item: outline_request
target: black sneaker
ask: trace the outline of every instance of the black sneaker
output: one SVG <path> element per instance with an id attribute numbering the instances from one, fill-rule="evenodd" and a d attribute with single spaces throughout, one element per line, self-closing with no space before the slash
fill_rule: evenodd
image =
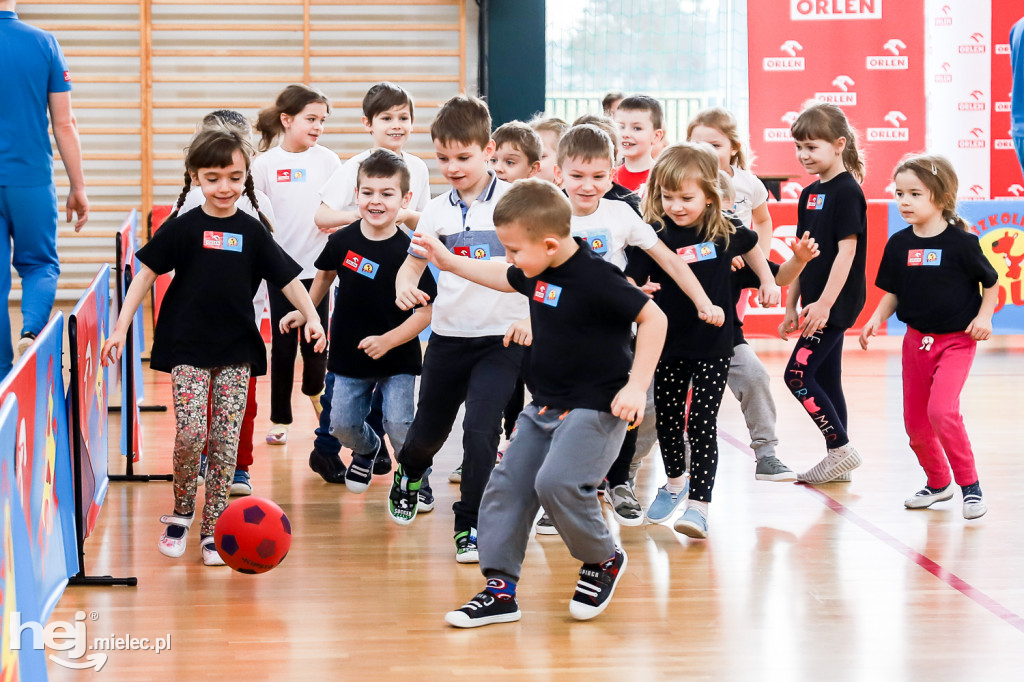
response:
<path id="1" fill-rule="evenodd" d="M 417 513 L 418 501 L 418 495 L 421 485 L 421 480 L 412 480 L 404 475 L 400 465 L 393 476 L 393 483 L 389 495 L 388 509 L 389 517 L 396 523 L 400 525 L 410 525 Z"/>
<path id="2" fill-rule="evenodd" d="M 353 453 L 352 459 L 345 477 L 345 484 L 349 491 L 359 494 L 365 492 L 368 488 L 372 480 L 372 468 L 376 457 L 380 455 L 384 447 L 383 440 L 378 439 L 378 446 L 376 452 L 368 456 Z"/>
<path id="3" fill-rule="evenodd" d="M 616 548 L 615 556 L 601 564 L 584 564 L 579 571 L 579 578 L 574 596 L 570 602 L 570 614 L 579 621 L 591 619 L 602 613 L 609 603 L 619 579 L 627 564 L 627 556 L 622 548 Z"/>
<path id="4" fill-rule="evenodd" d="M 472 528 L 469 530 L 460 532 L 455 535 L 456 555 L 456 561 L 463 564 L 470 563 L 479 563 L 479 559 L 476 529 Z"/>
<path id="5" fill-rule="evenodd" d="M 389 474 L 392 470 L 391 452 L 390 448 L 386 445 L 381 436 L 381 448 L 374 459 L 372 469 L 372 474 L 376 476 Z"/>
<path id="6" fill-rule="evenodd" d="M 418 513 L 430 513 L 434 508 L 435 500 L 428 478 L 432 468 L 428 468 L 421 480 L 421 484 L 418 496 Z"/>
<path id="7" fill-rule="evenodd" d="M 497 623 L 514 622 L 520 620 L 521 616 L 517 601 L 514 595 L 503 594 L 492 592 L 490 588 L 503 589 L 504 581 L 493 579 L 489 579 L 486 588 L 458 610 L 449 612 L 445 615 L 445 621 L 452 626 L 462 628 L 473 628 Z"/>
<path id="8" fill-rule="evenodd" d="M 309 458 L 309 466 L 312 471 L 318 474 L 328 483 L 341 484 L 345 482 L 346 468 L 338 454 L 329 455 L 314 448 L 311 452 Z"/>

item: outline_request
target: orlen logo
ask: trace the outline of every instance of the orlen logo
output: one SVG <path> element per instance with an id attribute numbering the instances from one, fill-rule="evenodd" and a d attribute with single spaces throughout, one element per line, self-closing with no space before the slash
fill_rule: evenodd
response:
<path id="1" fill-rule="evenodd" d="M 1003 139 L 997 139 L 993 140 L 993 148 L 997 150 L 1014 150 L 1015 148 L 1013 142 L 1013 140 L 1009 138 Z"/>
<path id="2" fill-rule="evenodd" d="M 994 102 L 994 111 L 1000 113 L 1007 113 L 1011 112 L 1011 103 L 1008 101 L 1003 101 L 999 102 Z"/>
<path id="3" fill-rule="evenodd" d="M 902 123 L 908 119 L 902 112 L 893 110 L 888 112 L 883 119 L 890 124 L 890 128 L 880 127 L 867 129 L 867 139 L 870 141 L 887 142 L 905 142 L 909 141 L 909 129 L 901 127 Z"/>
<path id="4" fill-rule="evenodd" d="M 882 19 L 882 0 L 790 0 L 791 13 L 791 20 L 849 20 Z"/>
<path id="5" fill-rule="evenodd" d="M 850 87 L 854 85 L 855 81 L 847 75 L 839 75 L 832 81 L 832 85 L 839 89 L 841 92 L 819 92 L 814 94 L 814 99 L 819 102 L 837 105 L 838 106 L 853 106 L 857 104 L 857 93 L 849 91 Z"/>
<path id="6" fill-rule="evenodd" d="M 941 7 L 941 14 L 935 18 L 935 26 L 949 26 L 953 24 L 953 18 L 951 15 L 951 8 L 948 4 Z"/>
<path id="7" fill-rule="evenodd" d="M 959 45 L 958 48 L 958 53 L 963 54 L 984 54 L 986 51 L 986 47 L 984 43 L 984 34 L 976 32 L 970 35 L 968 43 Z"/>
<path id="8" fill-rule="evenodd" d="M 803 189 L 803 186 L 793 180 L 785 183 L 782 189 L 782 194 L 785 199 L 792 200 L 798 200 Z"/>
<path id="9" fill-rule="evenodd" d="M 788 127 L 782 128 L 764 128 L 764 140 L 767 142 L 793 142 L 791 127 L 800 114 L 794 111 L 788 111 L 779 119 Z"/>
<path id="10" fill-rule="evenodd" d="M 957 106 L 958 111 L 985 111 L 986 109 L 985 97 L 983 92 L 979 90 L 975 90 L 970 93 L 971 100 L 959 102 Z"/>
<path id="11" fill-rule="evenodd" d="M 965 149 L 981 149 L 986 147 L 985 133 L 983 129 L 975 127 L 969 133 L 969 137 L 957 141 L 958 148 Z"/>
<path id="12" fill-rule="evenodd" d="M 797 52 L 803 50 L 802 44 L 794 40 L 787 40 L 779 47 L 780 51 L 788 55 L 787 57 L 765 57 L 763 60 L 763 71 L 801 71 L 805 70 L 805 66 L 804 57 L 797 57 Z"/>
<path id="13" fill-rule="evenodd" d="M 900 54 L 900 50 L 906 49 L 906 44 L 898 38 L 891 38 L 883 45 L 883 49 L 889 51 L 891 55 L 870 55 L 866 57 L 866 68 L 869 70 L 905 70 L 909 69 L 909 57 Z"/>
<path id="14" fill-rule="evenodd" d="M 935 76 L 935 81 L 938 83 L 951 83 L 953 79 L 951 71 L 951 66 L 948 62 L 944 62 L 941 66 L 940 71 Z"/>
<path id="15" fill-rule="evenodd" d="M 994 53 L 998 55 L 1010 55 L 1010 48 L 1009 44 L 1001 43 L 994 46 Z"/>

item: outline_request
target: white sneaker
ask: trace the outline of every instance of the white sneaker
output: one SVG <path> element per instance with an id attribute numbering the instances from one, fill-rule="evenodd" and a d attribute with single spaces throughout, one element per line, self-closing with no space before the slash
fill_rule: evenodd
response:
<path id="1" fill-rule="evenodd" d="M 841 447 L 828 449 L 826 456 L 816 465 L 812 469 L 797 475 L 797 480 L 805 483 L 818 484 L 828 483 L 834 480 L 840 475 L 851 471 L 861 465 L 862 459 L 853 446 L 849 443 Z"/>
<path id="2" fill-rule="evenodd" d="M 201 545 L 202 556 L 204 565 L 211 566 L 222 566 L 226 564 L 217 551 L 214 537 L 203 538 Z"/>
<path id="3" fill-rule="evenodd" d="M 963 514 L 964 518 L 969 520 L 978 518 L 984 515 L 987 511 L 987 507 L 981 495 L 970 494 L 964 497 L 963 504 Z"/>
<path id="4" fill-rule="evenodd" d="M 954 493 L 952 482 L 944 488 L 935 492 L 927 486 L 918 491 L 911 497 L 905 500 L 904 504 L 907 509 L 921 509 L 930 507 L 934 503 L 951 499 Z"/>
<path id="5" fill-rule="evenodd" d="M 271 427 L 266 436 L 266 443 L 273 445 L 283 445 L 287 443 L 288 433 L 290 426 L 289 424 L 278 424 L 272 423 Z"/>
<path id="6" fill-rule="evenodd" d="M 29 332 L 22 336 L 21 336 L 16 346 L 16 359 L 21 357 L 31 346 L 35 342 L 36 335 Z"/>
<path id="7" fill-rule="evenodd" d="M 183 516 L 176 514 L 170 515 L 161 515 L 160 522 L 166 524 L 168 527 L 173 526 L 183 528 L 185 532 L 179 537 L 168 536 L 167 529 L 165 529 L 159 541 L 158 546 L 159 551 L 166 556 L 174 558 L 181 557 L 185 551 L 188 531 L 194 519 L 194 516 Z"/>

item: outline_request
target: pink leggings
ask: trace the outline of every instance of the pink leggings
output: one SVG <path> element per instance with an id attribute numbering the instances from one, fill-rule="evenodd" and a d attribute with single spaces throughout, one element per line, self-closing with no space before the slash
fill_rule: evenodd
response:
<path id="1" fill-rule="evenodd" d="M 960 394 L 968 376 L 976 351 L 976 342 L 963 332 L 927 335 L 908 327 L 903 344 L 903 378 L 905 426 L 910 439 L 910 444 L 927 476 L 927 484 L 934 488 L 943 488 L 950 484 L 950 465 L 957 484 L 963 486 L 978 482 L 973 453 L 960 412 Z"/>

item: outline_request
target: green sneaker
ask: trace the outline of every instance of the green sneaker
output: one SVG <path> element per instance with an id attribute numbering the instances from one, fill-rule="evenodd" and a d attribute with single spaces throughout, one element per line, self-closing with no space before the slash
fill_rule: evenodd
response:
<path id="1" fill-rule="evenodd" d="M 417 513 L 418 498 L 422 480 L 413 480 L 404 475 L 403 467 L 399 466 L 394 475 L 393 483 L 389 495 L 388 509 L 390 518 L 399 525 L 410 525 Z"/>
<path id="2" fill-rule="evenodd" d="M 456 561 L 459 563 L 479 563 L 479 558 L 477 540 L 477 533 L 475 527 L 469 530 L 460 532 L 455 535 L 456 555 Z"/>

